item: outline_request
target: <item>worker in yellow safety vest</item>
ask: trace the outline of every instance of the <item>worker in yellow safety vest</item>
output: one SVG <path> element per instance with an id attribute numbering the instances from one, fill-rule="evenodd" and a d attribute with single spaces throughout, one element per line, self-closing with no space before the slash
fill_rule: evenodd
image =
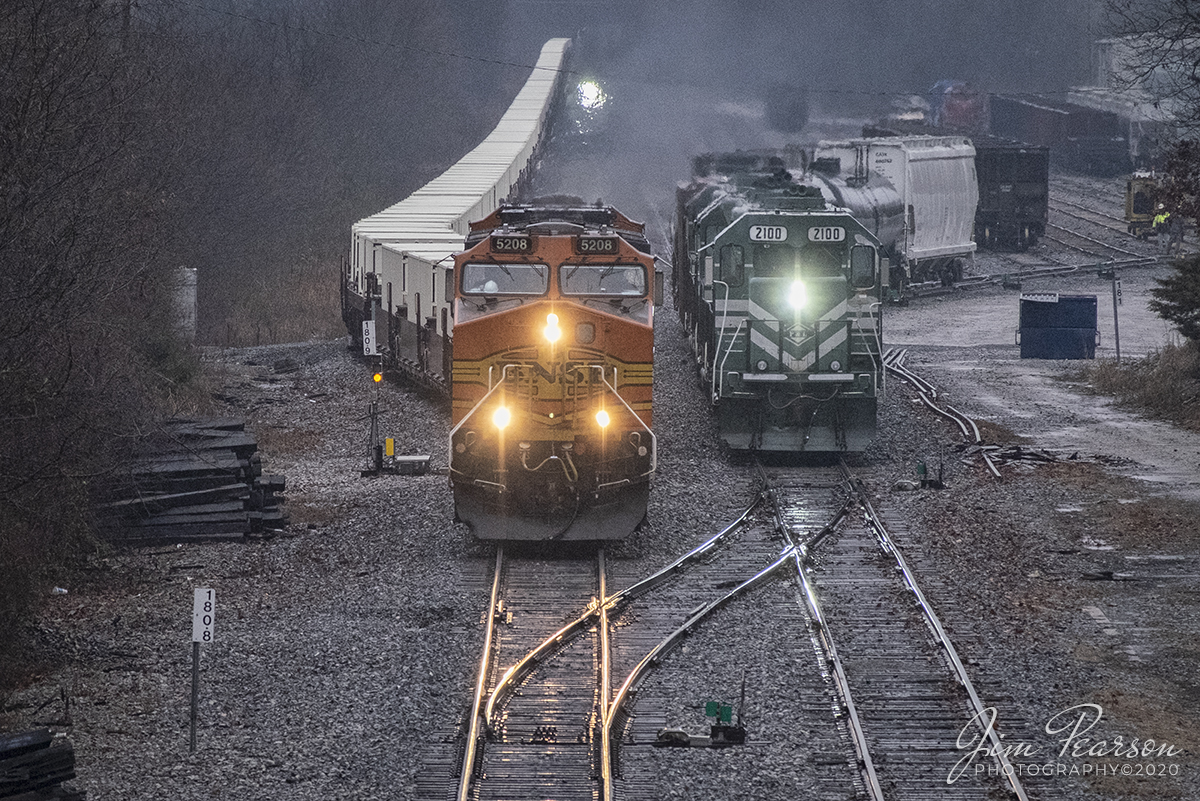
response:
<path id="1" fill-rule="evenodd" d="M 1168 241 L 1165 235 L 1168 230 L 1168 221 L 1170 217 L 1170 212 L 1166 211 L 1163 204 L 1159 204 L 1158 208 L 1158 212 L 1153 219 L 1153 226 L 1156 233 L 1156 237 L 1159 251 L 1162 252 L 1166 250 L 1168 246 Z"/>

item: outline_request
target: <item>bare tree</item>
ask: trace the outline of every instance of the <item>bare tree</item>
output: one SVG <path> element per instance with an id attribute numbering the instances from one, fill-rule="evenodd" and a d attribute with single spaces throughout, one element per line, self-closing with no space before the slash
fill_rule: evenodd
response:
<path id="1" fill-rule="evenodd" d="M 164 347 L 169 350 L 168 283 L 157 259 L 157 229 L 164 206 L 164 177 L 153 118 L 153 72 L 124 28 L 121 5 L 80 0 L 11 0 L 0 5 L 0 454 L 0 642 L 8 643 L 13 622 L 31 585 L 46 578 L 43 570 L 86 543 L 92 492 L 127 436 L 135 431 L 164 375 Z"/>
<path id="2" fill-rule="evenodd" d="M 1106 24 L 1113 38 L 1104 52 L 1110 63 L 1103 65 L 1115 88 L 1144 92 L 1147 98 L 1173 115 L 1181 138 L 1200 136 L 1200 5 L 1192 0 L 1105 0 Z"/>

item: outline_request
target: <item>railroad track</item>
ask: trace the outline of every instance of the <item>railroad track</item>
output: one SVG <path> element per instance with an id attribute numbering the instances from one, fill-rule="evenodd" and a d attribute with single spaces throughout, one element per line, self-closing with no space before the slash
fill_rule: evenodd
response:
<path id="1" fill-rule="evenodd" d="M 907 368 L 903 363 L 908 350 L 893 348 L 885 353 L 883 359 L 885 369 L 911 385 L 917 392 L 922 403 L 937 414 L 953 422 L 958 428 L 967 444 L 980 446 L 977 451 L 990 473 L 997 479 L 1001 479 L 1001 474 L 984 441 L 977 423 L 970 417 L 956 408 L 944 402 L 938 402 L 938 393 L 936 387 Z"/>
<path id="2" fill-rule="evenodd" d="M 1052 200 L 1049 205 L 1050 209 L 1089 223 L 1107 228 L 1125 236 L 1129 236 L 1126 222 L 1124 218 L 1093 207 L 1059 197 Z M 1068 211 L 1065 207 L 1069 207 L 1077 211 Z"/>
<path id="3" fill-rule="evenodd" d="M 679 659 L 671 654 L 726 609 L 758 595 L 764 586 L 786 590 L 787 583 L 772 580 L 787 574 L 796 552 L 778 539 L 759 498 L 731 525 L 662 569 L 614 593 L 605 595 L 604 577 L 592 580 L 604 601 L 577 602 L 578 616 L 564 615 L 568 598 L 585 596 L 589 584 L 580 577 L 587 571 L 572 570 L 573 579 L 547 578 L 561 574 L 562 566 L 521 559 L 519 579 L 501 552 L 497 559 L 491 617 L 496 633 L 488 635 L 470 720 L 477 724 L 466 734 L 456 798 L 463 799 L 530 797 L 629 799 L 662 797 L 654 761 L 667 750 L 656 748 L 667 719 L 664 704 L 642 700 L 638 688 L 664 664 L 694 675 L 710 660 Z M 828 470 L 787 486 L 786 491 L 808 497 L 805 510 L 793 509 L 792 525 L 827 530 L 833 518 L 844 512 L 849 497 L 839 474 Z M 823 770 L 844 787 L 851 772 L 839 746 L 837 724 L 827 716 L 828 697 L 819 672 L 813 672 L 806 695 L 814 726 L 825 728 L 824 737 L 806 738 Z M 813 657 L 799 606 L 791 605 L 792 623 L 780 633 L 786 645 L 774 655 L 793 663 L 799 653 Z M 527 636 L 540 626 L 529 621 L 518 634 L 508 629 L 519 620 L 540 620 L 530 611 L 552 606 L 558 614 L 540 618 L 541 635 Z M 763 656 L 757 640 L 743 644 L 743 664 L 759 664 Z M 794 718 L 790 715 L 774 729 L 781 739 Z M 758 738 L 774 736 L 760 726 Z"/>
<path id="4" fill-rule="evenodd" d="M 603 548 L 584 559 L 566 551 L 532 554 L 499 545 L 478 680 L 468 718 L 455 799 L 481 801 L 517 798 L 595 799 L 602 777 L 597 770 L 599 741 L 596 736 L 606 702 L 601 666 L 607 629 L 600 599 L 605 595 Z M 585 614 L 574 618 L 568 613 L 582 608 Z M 496 687 L 507 689 L 497 696 Z"/>
<path id="5" fill-rule="evenodd" d="M 685 780 L 698 796 L 722 797 L 760 787 L 764 796 L 805 797 L 816 787 L 835 788 L 842 796 L 854 780 L 853 762 L 846 757 L 846 733 L 840 721 L 830 715 L 830 692 L 826 677 L 816 667 L 804 605 L 797 603 L 794 580 L 798 545 L 780 538 L 773 519 L 777 495 L 792 497 L 792 525 L 812 538 L 828 531 L 846 510 L 850 495 L 839 471 L 807 467 L 787 482 L 773 482 L 771 497 L 709 549 L 705 561 L 683 576 L 643 594 L 615 620 L 614 663 L 626 677 L 615 691 L 610 719 L 616 752 L 615 798 L 632 800 L 666 798 Z M 697 729 L 704 722 L 703 700 L 729 701 L 729 730 L 709 719 L 716 728 Z M 741 737 L 736 730 L 744 724 L 745 743 L 723 749 L 717 759 L 714 750 Z M 770 769 L 771 764 L 788 765 L 786 777 Z M 746 708 L 745 687 L 748 680 L 751 698 Z M 660 747 L 665 741 L 690 747 Z M 781 687 L 778 676 L 788 677 Z"/>
<path id="6" fill-rule="evenodd" d="M 911 285 L 906 292 L 909 297 L 930 297 L 954 293 L 958 291 L 1021 281 L 1069 275 L 1084 271 L 1094 271 L 1101 267 L 1107 270 L 1150 266 L 1160 263 L 1156 256 L 1133 256 L 1123 259 L 1115 259 L 1077 263 L 1069 263 L 1048 256 L 1039 261 L 1022 261 L 1009 254 L 1005 257 L 1014 263 L 1014 269 L 1000 273 L 969 276 L 947 288 L 935 282 Z M 1094 255 L 1092 251 L 1082 251 Z"/>
<path id="7" fill-rule="evenodd" d="M 983 709 L 958 658 L 860 485 L 839 467 L 760 467 L 765 490 L 734 522 L 651 576 L 632 581 L 625 564 L 607 563 L 602 549 L 589 559 L 497 553 L 485 646 L 453 789 L 427 791 L 423 797 L 467 799 L 547 798 L 632 801 L 665 797 L 682 781 L 710 793 L 743 792 L 759 780 L 765 792 L 823 798 L 963 798 L 988 798 L 1003 764 L 982 779 L 972 775 L 946 785 L 958 739 Z M 701 718 L 691 686 L 728 694 L 740 667 L 742 687 L 737 716 L 706 732 L 684 731 Z M 752 673 L 750 726 L 743 726 L 747 671 Z M 768 766 L 787 763 L 790 777 L 782 779 Z M 714 764 L 715 746 L 727 746 Z M 887 357 L 897 367 L 904 354 Z M 1018 783 L 1008 789 L 1023 799 Z"/>
<path id="8" fill-rule="evenodd" d="M 1048 223 L 1047 228 L 1059 232 L 1060 236 L 1056 236 L 1046 233 L 1044 238 L 1057 243 L 1068 249 L 1093 257 L 1099 262 L 1107 262 L 1116 261 L 1118 257 L 1111 254 L 1116 254 L 1127 259 L 1148 259 L 1152 258 L 1118 246 L 1103 242 L 1093 237 L 1054 223 Z M 1087 243 L 1087 245 L 1072 244 L 1071 238 Z M 1100 248 L 1099 252 L 1091 248 Z"/>
<path id="9" fill-rule="evenodd" d="M 979 726 L 979 721 L 992 721 L 951 641 L 888 529 L 871 504 L 864 487 L 855 484 L 860 512 L 814 552 L 802 567 L 814 616 L 830 646 L 826 657 L 833 672 L 844 680 L 846 714 L 860 738 L 857 753 L 866 780 L 865 795 L 875 801 L 886 799 L 991 799 L 999 789 L 1023 801 L 1027 797 L 1017 774 L 1002 752 L 997 726 Z M 958 761 L 966 743 L 985 745 L 995 754 L 993 772 L 964 770 Z"/>

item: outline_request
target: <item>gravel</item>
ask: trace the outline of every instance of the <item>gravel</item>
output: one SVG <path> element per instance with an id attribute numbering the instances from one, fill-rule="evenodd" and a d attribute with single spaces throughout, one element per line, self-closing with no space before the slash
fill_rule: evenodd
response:
<path id="1" fill-rule="evenodd" d="M 415 798 L 428 742 L 450 736 L 468 702 L 490 582 L 491 550 L 454 522 L 445 476 L 365 478 L 369 401 L 379 397 L 381 432 L 397 438 L 397 452 L 431 454 L 434 468 L 446 467 L 446 405 L 392 382 L 372 386 L 368 367 L 337 341 L 211 352 L 226 413 L 244 415 L 260 439 L 265 471 L 286 474 L 291 527 L 277 536 L 235 544 L 197 544 L 98 553 L 63 583 L 67 595 L 47 593 L 31 632 L 47 668 L 7 701 L 0 723 L 6 731 L 45 725 L 71 739 L 78 754 L 78 786 L 95 799 L 244 799 Z M 881 438 L 853 463 L 884 510 L 911 520 L 904 548 L 981 688 L 1014 738 L 1042 749 L 1023 764 L 1063 766 L 1068 774 L 1029 779 L 1043 796 L 1081 799 L 1200 798 L 1196 769 L 1200 745 L 1189 714 L 1200 707 L 1200 605 L 1195 501 L 1164 479 L 1195 472 L 1195 444 L 1165 424 L 1152 423 L 1081 393 L 1071 363 L 1021 363 L 1010 340 L 1016 294 L 997 289 L 963 293 L 887 312 L 888 343 L 909 346 L 908 365 L 943 388 L 955 404 L 984 421 L 992 441 L 1050 445 L 1063 461 L 1044 466 L 1008 465 L 999 483 L 962 450 L 956 429 L 915 403 L 913 393 L 894 381 L 881 411 Z M 646 573 L 727 524 L 755 490 L 752 475 L 725 454 L 703 402 L 693 364 L 670 309 L 659 310 L 655 399 L 660 461 L 646 528 L 612 550 L 624 573 Z M 1078 704 L 1100 705 L 1104 716 L 1087 737 L 1171 743 L 1183 753 L 1152 759 L 1058 755 L 1062 737 L 1043 731 L 1050 717 Z M 217 592 L 216 641 L 202 648 L 198 750 L 188 753 L 191 596 L 196 586 Z M 893 488 L 920 460 L 942 470 L 947 489 L 906 492 Z M 728 798 L 759 798 L 772 782 L 722 783 Z M 1159 329 L 1130 312 L 1130 352 L 1143 348 L 1133 331 Z M 1129 272 L 1126 305 L 1152 283 Z M 756 675 L 756 683 L 795 687 L 786 676 Z M 967 318 L 971 338 L 947 333 Z M 1160 764 L 1177 776 L 1146 776 Z M 1152 449 L 1162 466 L 1138 460 Z"/>

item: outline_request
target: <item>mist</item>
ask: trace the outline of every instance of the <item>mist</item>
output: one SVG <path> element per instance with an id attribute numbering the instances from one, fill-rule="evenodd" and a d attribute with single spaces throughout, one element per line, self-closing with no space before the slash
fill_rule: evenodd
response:
<path id="1" fill-rule="evenodd" d="M 575 38 L 571 79 L 596 81 L 605 92 L 604 108 L 587 115 L 586 130 L 560 131 L 536 189 L 543 192 L 575 194 L 589 201 L 602 199 L 652 223 L 670 214 L 674 184 L 688 176 L 690 156 L 706 151 L 770 147 L 854 135 L 862 121 L 883 116 L 896 98 L 925 94 L 936 81 L 946 78 L 967 80 L 986 92 L 1053 93 L 1089 81 L 1091 40 L 1097 36 L 1098 5 L 1092 0 L 1066 0 L 1054 3 L 1019 0 L 988 4 L 949 0 L 856 0 L 838 5 L 783 1 L 710 3 L 682 0 L 661 3 L 512 0 L 503 4 L 506 58 L 531 60 L 539 45 L 552 35 Z M 781 131 L 766 120 L 768 106 L 795 89 L 806 89 L 809 117 L 800 130 Z"/>

